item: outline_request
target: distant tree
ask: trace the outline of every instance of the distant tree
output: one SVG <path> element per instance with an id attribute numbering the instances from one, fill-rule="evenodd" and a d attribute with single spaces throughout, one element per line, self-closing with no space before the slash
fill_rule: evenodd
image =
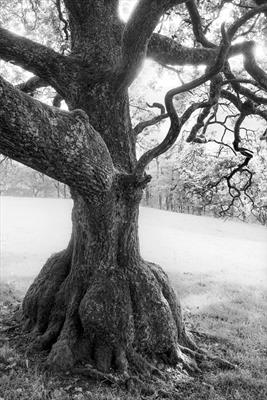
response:
<path id="1" fill-rule="evenodd" d="M 2 195 L 15 196 L 38 197 L 54 197 L 65 198 L 69 197 L 67 186 L 60 182 L 56 181 L 45 175 L 39 172 L 15 162 L 14 162 L 6 157 L 0 160 L 0 177 L 2 184 Z"/>
<path id="2" fill-rule="evenodd" d="M 72 215 L 73 229 L 68 247 L 50 258 L 28 291 L 23 303 L 25 329 L 32 333 L 36 347 L 50 349 L 48 365 L 69 370 L 79 360 L 86 360 L 106 374 L 112 367 L 127 375 L 134 370 L 150 373 L 157 372 L 155 360 L 174 366 L 181 362 L 190 371 L 198 369 L 195 359 L 203 357 L 185 329 L 180 306 L 164 272 L 159 266 L 143 260 L 140 254 L 138 235 L 138 210 L 143 191 L 151 178 L 145 171 L 150 162 L 171 148 L 185 124 L 195 112 L 200 112 L 187 140 L 194 142 L 205 142 L 205 121 L 216 115 L 218 102 L 222 98 L 233 105 L 239 115 L 235 124 L 233 147 L 243 157 L 238 170 L 246 168 L 252 157 L 252 152 L 243 146 L 240 128 L 248 115 L 257 115 L 266 120 L 264 91 L 267 87 L 267 76 L 254 57 L 255 42 L 246 39 L 260 37 L 267 5 L 257 7 L 246 3 L 245 7 L 231 3 L 235 23 L 220 26 L 216 23 L 228 1 L 139 0 L 127 23 L 121 21 L 118 11 L 119 0 L 71 0 L 42 2 L 32 0 L 24 4 L 25 33 L 30 35 L 34 26 L 40 33 L 40 39 L 50 47 L 16 35 L 0 27 L 0 58 L 13 63 L 36 75 L 16 88 L 0 77 L 0 153 L 20 162 L 69 186 L 74 203 Z M 165 66 L 206 65 L 206 70 L 195 68 L 196 79 L 167 91 L 159 119 L 169 118 L 170 126 L 163 141 L 136 159 L 136 140 L 146 126 L 151 126 L 155 119 L 132 126 L 129 109 L 128 89 L 139 73 L 146 56 Z M 34 88 L 51 85 L 57 94 L 53 104 L 58 106 L 63 98 L 71 111 L 65 111 L 40 102 L 22 91 L 34 94 Z M 197 88 L 210 81 L 210 90 L 207 98 L 200 90 L 198 99 L 181 113 L 180 95 Z M 245 75 L 234 76 L 229 59 L 235 55 L 243 55 Z M 3 1 L 1 5 L 9 23 L 21 2 Z M 63 28 L 66 46 L 57 29 L 59 25 Z M 238 34 L 245 40 L 232 44 Z M 50 37 L 58 37 L 58 42 L 51 48 L 54 42 Z"/>
<path id="3" fill-rule="evenodd" d="M 181 141 L 176 145 L 156 162 L 152 163 L 149 171 L 154 177 L 147 189 L 148 196 L 142 201 L 144 205 L 162 208 L 173 211 L 187 213 L 213 215 L 217 217 L 234 217 L 246 221 L 257 221 L 262 224 L 266 224 L 266 201 L 267 177 L 266 173 L 267 155 L 267 149 L 260 145 L 260 139 L 251 131 L 248 145 L 254 148 L 254 156 L 250 163 L 250 167 L 235 172 L 231 180 L 231 174 L 239 167 L 241 160 L 226 141 L 222 142 L 219 138 L 220 132 L 212 132 L 213 139 L 208 139 L 210 134 L 206 136 L 210 146 L 205 146 L 198 144 L 189 145 Z"/>

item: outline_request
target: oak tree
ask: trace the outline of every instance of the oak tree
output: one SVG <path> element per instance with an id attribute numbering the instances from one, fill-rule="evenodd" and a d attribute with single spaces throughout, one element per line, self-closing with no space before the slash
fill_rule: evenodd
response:
<path id="1" fill-rule="evenodd" d="M 53 3 L 47 2 L 46 8 L 55 7 L 68 39 L 70 34 L 70 52 L 60 52 L 0 27 L 0 58 L 21 67 L 35 75 L 30 80 L 15 87 L 0 76 L 0 151 L 3 155 L 20 162 L 69 186 L 73 200 L 72 223 L 72 234 L 67 248 L 50 257 L 29 289 L 23 301 L 24 328 L 32 335 L 36 347 L 50 349 L 48 365 L 68 370 L 80 361 L 89 361 L 97 370 L 107 373 L 111 367 L 123 373 L 142 366 L 148 371 L 155 371 L 154 360 L 173 366 L 181 362 L 189 370 L 198 368 L 194 358 L 200 360 L 201 354 L 185 328 L 179 303 L 166 275 L 160 266 L 144 260 L 140 253 L 138 235 L 138 210 L 143 191 L 151 178 L 145 171 L 151 161 L 165 152 L 173 145 L 186 122 L 198 111 L 198 118 L 186 140 L 193 142 L 205 142 L 205 120 L 216 113 L 219 100 L 223 99 L 233 105 L 238 113 L 233 136 L 233 149 L 242 155 L 239 171 L 246 168 L 252 156 L 252 152 L 242 146 L 240 128 L 247 116 L 253 114 L 267 120 L 266 103 L 267 75 L 256 61 L 254 52 L 255 42 L 247 39 L 255 26 L 263 26 L 267 6 L 246 2 L 233 5 L 237 18 L 232 24 L 223 24 L 212 42 L 208 33 L 213 21 L 223 7 L 225 1 L 165 0 L 139 0 L 126 23 L 121 20 L 118 12 L 119 0 L 65 0 Z M 205 71 L 193 80 L 172 89 L 166 93 L 164 105 L 154 104 L 161 110 L 159 116 L 132 126 L 129 108 L 128 89 L 139 73 L 146 56 L 165 66 L 206 65 Z M 145 128 L 166 118 L 170 120 L 170 126 L 163 141 L 136 159 L 136 140 Z M 208 97 L 192 103 L 182 114 L 179 110 L 179 95 L 207 83 L 211 86 Z M 38 101 L 28 94 L 43 86 L 51 86 L 57 93 L 53 107 Z M 243 55 L 243 68 L 247 75 L 241 78 L 234 75 L 229 60 L 233 55 Z M 181 35 L 166 36 L 158 32 L 158 28 L 179 16 L 177 30 Z M 194 37 L 191 47 L 183 46 L 183 29 L 187 32 L 192 29 Z M 69 112 L 56 107 L 64 98 Z M 200 11 L 206 8 L 212 17 L 210 21 Z M 244 40 L 233 43 L 240 31 Z"/>

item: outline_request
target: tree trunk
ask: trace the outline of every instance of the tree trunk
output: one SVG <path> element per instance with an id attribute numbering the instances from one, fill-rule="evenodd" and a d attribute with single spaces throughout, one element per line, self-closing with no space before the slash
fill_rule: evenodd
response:
<path id="1" fill-rule="evenodd" d="M 73 78 L 69 91 L 64 98 L 71 111 L 70 115 L 76 118 L 82 128 L 88 121 L 78 109 L 82 109 L 89 117 L 91 126 L 101 135 L 112 159 L 112 167 L 104 149 L 102 157 L 99 138 L 94 140 L 94 132 L 91 128 L 88 146 L 93 145 L 100 155 L 91 168 L 82 162 L 88 155 L 81 156 L 83 147 L 76 136 L 76 141 L 80 151 L 75 158 L 77 178 L 68 177 L 61 182 L 69 184 L 74 204 L 72 215 L 73 229 L 68 249 L 51 256 L 26 294 L 23 304 L 25 327 L 33 336 L 37 347 L 51 349 L 48 360 L 50 366 L 68 369 L 78 362 L 86 360 L 95 365 L 97 369 L 106 372 L 111 368 L 126 372 L 128 367 L 141 365 L 144 356 L 151 360 L 156 357 L 168 364 L 175 365 L 180 358 L 179 345 L 189 343 L 183 325 L 180 306 L 163 270 L 157 265 L 144 261 L 140 254 L 138 238 L 138 210 L 145 185 L 133 179 L 133 172 L 137 164 L 135 152 L 136 136 L 133 131 L 130 117 L 128 91 L 115 88 L 113 72 L 115 64 L 119 64 L 122 51 L 122 27 L 117 17 L 116 2 L 97 2 L 94 12 L 86 14 L 86 23 L 77 23 L 77 14 L 70 15 L 70 26 L 72 34 L 72 54 L 84 63 Z M 77 179 L 88 189 L 79 190 Z M 90 63 L 90 71 L 83 67 L 86 62 Z M 84 172 L 81 181 L 78 165 Z M 122 82 L 130 79 L 122 73 Z M 113 179 L 110 187 L 106 174 Z M 74 2 L 67 2 L 71 12 Z M 61 118 L 65 118 L 65 114 L 57 114 Z M 72 167 L 71 162 L 64 172 Z M 84 144 L 88 138 L 84 135 Z M 90 157 L 94 160 L 93 151 Z M 125 57 L 131 56 L 130 51 Z"/>
<path id="2" fill-rule="evenodd" d="M 144 168 L 156 158 L 158 178 L 160 173 L 159 157 L 174 144 L 184 124 L 199 107 L 209 113 L 218 104 L 219 96 L 228 99 L 240 112 L 235 128 L 234 150 L 247 157 L 240 167 L 244 168 L 252 157 L 251 152 L 239 146 L 239 129 L 246 116 L 255 113 L 266 118 L 259 106 L 264 100 L 236 83 L 234 90 L 239 96 L 221 89 L 221 70 L 229 81 L 225 60 L 235 54 L 244 54 L 244 68 L 262 88 L 267 88 L 267 76 L 254 59 L 254 45 L 252 41 L 230 46 L 236 32 L 247 21 L 266 8 L 252 9 L 228 29 L 222 28 L 222 38 L 220 46 L 207 42 L 198 24 L 201 19 L 193 2 L 186 2 L 192 22 L 194 32 L 204 45 L 194 49 L 185 48 L 176 40 L 154 32 L 162 16 L 184 0 L 163 0 L 139 1 L 127 23 L 123 24 L 118 15 L 118 1 L 64 0 L 71 37 L 71 52 L 66 56 L 24 37 L 19 37 L 0 27 L 0 58 L 9 61 L 37 75 L 16 89 L 0 76 L 0 149 L 1 153 L 69 186 L 74 203 L 72 215 L 73 229 L 68 248 L 51 256 L 27 292 L 23 304 L 25 327 L 31 334 L 37 347 L 50 349 L 48 360 L 50 366 L 68 369 L 84 359 L 106 373 L 111 367 L 125 373 L 132 367 L 140 368 L 141 364 L 150 365 L 155 359 L 172 366 L 181 360 L 190 370 L 190 364 L 181 351 L 193 357 L 200 359 L 200 353 L 185 331 L 179 304 L 163 270 L 157 265 L 144 261 L 140 254 L 138 239 L 138 211 L 142 193 L 148 181 Z M 163 65 L 209 65 L 204 74 L 188 83 L 168 91 L 165 97 L 166 113 L 170 120 L 170 127 L 163 141 L 136 160 L 136 132 L 132 129 L 129 108 L 128 89 L 138 74 L 146 55 Z M 211 79 L 209 100 L 192 104 L 179 119 L 173 102 L 175 96 L 194 89 Z M 43 104 L 22 93 L 23 88 L 30 93 L 39 86 L 51 85 L 70 108 L 69 112 Z M 195 211 L 188 205 L 180 203 L 180 209 L 184 212 Z M 164 200 L 160 192 L 157 198 L 161 209 Z M 173 199 L 167 198 L 166 207 L 172 207 Z M 239 94 L 250 100 L 240 103 Z M 57 7 L 60 12 L 60 1 Z"/>
<path id="3" fill-rule="evenodd" d="M 38 276 L 27 292 L 23 304 L 23 309 L 27 330 L 32 332 L 35 339 L 35 345 L 41 348 L 52 348 L 48 360 L 50 366 L 68 369 L 80 360 L 92 363 L 100 370 L 106 372 L 111 368 L 124 372 L 143 355 L 151 359 L 157 358 L 171 365 L 175 365 L 179 361 L 178 344 L 186 344 L 186 337 L 183 326 L 180 306 L 163 270 L 157 265 L 144 261 L 140 255 L 138 239 L 138 210 L 141 197 L 141 190 L 130 186 L 126 188 L 123 181 L 118 180 L 109 196 L 101 207 L 93 206 L 72 190 L 74 205 L 72 214 L 73 228 L 72 236 L 67 249 L 50 257 Z"/>

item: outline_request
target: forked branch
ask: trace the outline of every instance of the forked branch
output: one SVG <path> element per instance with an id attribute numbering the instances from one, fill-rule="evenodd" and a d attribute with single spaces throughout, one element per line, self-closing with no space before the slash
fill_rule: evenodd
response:
<path id="1" fill-rule="evenodd" d="M 130 18 L 125 27 L 122 42 L 122 60 L 118 70 L 118 82 L 119 90 L 129 87 L 136 76 L 140 67 L 146 56 L 148 43 L 152 34 L 158 23 L 161 16 L 170 8 L 185 1 L 186 0 L 140 0 L 134 10 Z"/>
<path id="2" fill-rule="evenodd" d="M 153 33 L 149 41 L 147 51 L 147 57 L 151 58 L 161 64 L 177 65 L 181 66 L 186 65 L 196 65 L 203 64 L 208 66 L 213 65 L 218 55 L 219 48 L 211 48 L 214 47 L 211 43 L 206 41 L 200 31 L 199 23 L 195 22 L 195 34 L 197 35 L 197 39 L 206 47 L 202 48 L 187 48 L 175 40 L 167 37 L 161 34 Z M 228 36 L 232 39 L 240 27 L 256 15 L 267 11 L 267 4 L 259 7 L 256 7 L 249 11 L 241 18 L 234 23 L 228 32 Z M 243 54 L 244 48 L 244 43 L 238 43 L 231 46 L 228 53 L 228 58 L 239 54 Z M 187 3 L 187 7 L 194 7 L 191 1 Z M 193 21 L 197 21 L 196 17 L 195 18 L 192 13 Z M 201 18 L 198 15 L 197 18 Z"/>
<path id="3" fill-rule="evenodd" d="M 211 79 L 210 86 L 210 90 L 208 104 L 201 112 L 198 117 L 197 120 L 196 124 L 193 126 L 187 139 L 187 142 L 196 142 L 196 141 L 201 143 L 205 142 L 205 137 L 203 136 L 200 138 L 199 136 L 197 141 L 197 135 L 200 130 L 204 127 L 204 122 L 206 118 L 209 114 L 212 108 L 219 104 L 218 103 L 220 96 L 221 90 L 221 86 L 223 82 L 222 77 L 219 73 Z"/>
<path id="4" fill-rule="evenodd" d="M 161 114 L 150 119 L 139 123 L 135 126 L 134 131 L 135 135 L 137 136 L 146 128 L 150 126 L 155 125 L 168 117 L 168 113 L 165 112 L 165 108 L 162 104 L 158 103 L 154 103 L 150 106 L 151 105 L 147 104 L 150 108 L 159 108 L 161 112 Z"/>
<path id="5" fill-rule="evenodd" d="M 227 54 L 229 50 L 230 42 L 223 26 L 222 27 L 222 40 L 219 53 L 217 59 L 215 63 L 205 74 L 189 83 L 183 85 L 177 88 L 172 89 L 168 91 L 165 97 L 165 103 L 166 109 L 170 118 L 171 124 L 168 132 L 165 138 L 159 145 L 143 154 L 139 160 L 136 167 L 135 175 L 140 178 L 143 174 L 146 167 L 152 160 L 165 152 L 174 144 L 181 130 L 181 123 L 180 119 L 177 114 L 173 102 L 174 96 L 191 90 L 203 84 L 212 78 L 220 72 L 223 67 Z M 189 116 L 192 114 L 188 112 Z"/>

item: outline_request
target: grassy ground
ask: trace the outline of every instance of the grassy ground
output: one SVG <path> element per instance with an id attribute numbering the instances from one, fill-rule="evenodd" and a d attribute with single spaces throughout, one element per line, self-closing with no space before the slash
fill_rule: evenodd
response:
<path id="1" fill-rule="evenodd" d="M 218 355 L 237 365 L 235 370 L 222 371 L 207 361 L 202 373 L 187 381 L 178 385 L 176 398 L 183 400 L 267 400 L 267 326 L 266 261 L 263 244 L 266 237 L 266 231 L 260 228 L 221 222 L 184 215 L 179 221 L 172 217 L 168 222 L 165 230 L 163 224 L 172 214 L 143 210 L 141 232 L 143 239 L 143 250 L 150 259 L 162 257 L 159 261 L 164 262 L 173 285 L 180 297 L 183 306 L 185 320 L 188 328 L 195 333 L 195 338 L 202 347 L 209 350 L 211 354 Z M 95 384 L 91 381 L 71 376 L 53 376 L 40 368 L 40 359 L 34 359 L 16 347 L 15 333 L 16 329 L 3 332 L 16 305 L 17 292 L 2 284 L 0 298 L 0 400 L 33 400 L 37 399 L 74 400 L 129 400 L 145 398 L 144 394 L 130 394 L 115 385 Z M 23 265 L 30 265 L 34 260 L 38 263 L 38 245 L 29 255 L 25 245 L 13 239 L 17 228 L 2 237 L 4 248 L 9 250 L 0 259 L 11 263 L 1 268 L 8 270 L 8 265 L 14 267 L 20 262 L 22 251 L 24 252 Z M 22 292 L 29 283 L 28 271 L 15 271 L 11 279 Z M 163 231 L 160 250 L 151 248 L 148 244 L 151 231 L 159 235 Z M 182 253 L 171 253 L 170 246 L 176 251 L 177 243 L 184 244 Z M 198 242 L 199 255 L 189 256 Z M 18 222 L 25 228 L 26 218 L 24 214 Z M 166 240 L 167 256 L 162 255 L 164 239 Z M 165 397 L 163 393 L 157 397 L 153 395 L 146 397 L 153 399 Z M 179 269 L 172 266 L 174 259 L 179 265 Z M 158 215 L 157 221 L 151 219 L 151 215 Z M 184 242 L 191 238 L 190 246 Z M 182 224 L 182 234 L 177 230 Z M 235 252 L 230 250 L 234 242 Z M 206 244 L 206 268 L 204 261 Z M 42 229 L 38 220 L 38 229 Z M 36 215 L 41 214 L 38 208 Z M 156 224 L 160 226 L 156 232 Z M 184 252 L 188 245 L 188 253 Z M 241 232 L 238 237 L 235 232 Z M 62 240 L 58 231 L 57 236 Z M 240 241 L 240 247 L 236 246 Z"/>
<path id="2" fill-rule="evenodd" d="M 218 301 L 200 308 L 185 303 L 185 317 L 188 328 L 196 333 L 195 337 L 201 346 L 208 350 L 214 355 L 218 355 L 237 365 L 237 369 L 225 371 L 218 369 L 214 369 L 214 365 L 207 363 L 202 374 L 195 376 L 193 380 L 178 386 L 178 394 L 177 399 L 190 400 L 267 400 L 267 351 L 266 347 L 267 327 L 266 319 L 267 311 L 267 297 L 263 290 L 258 290 L 254 287 L 241 288 L 236 286 L 222 285 L 213 285 L 210 281 L 203 283 L 204 277 L 186 276 L 176 286 L 182 293 L 182 299 L 186 299 L 189 288 L 192 296 L 208 296 L 217 293 L 219 299 L 221 294 L 228 296 L 228 302 Z M 103 383 L 96 385 L 91 381 L 73 377 L 55 377 L 43 372 L 39 368 L 38 363 L 15 349 L 14 340 L 9 334 L 9 340 L 5 341 L 7 334 L 1 334 L 2 345 L 0 352 L 0 398 L 7 400 L 33 400 L 37 399 L 78 400 L 127 400 L 140 399 L 146 397 L 139 394 L 132 395 L 115 386 L 107 386 Z M 2 310 L 10 310 L 10 305 L 6 303 Z M 13 295 L 10 301 L 14 304 Z"/>

